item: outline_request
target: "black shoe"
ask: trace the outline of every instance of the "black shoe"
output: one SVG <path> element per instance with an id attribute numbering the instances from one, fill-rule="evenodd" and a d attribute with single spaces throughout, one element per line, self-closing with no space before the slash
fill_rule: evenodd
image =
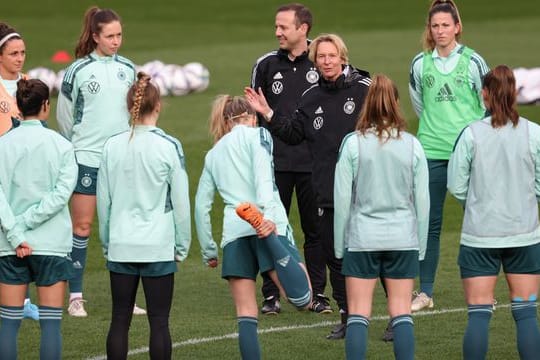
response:
<path id="1" fill-rule="evenodd" d="M 280 302 L 278 297 L 274 296 L 270 296 L 266 298 L 265 298 L 262 305 L 261 312 L 262 314 L 269 315 L 277 315 L 281 310 Z"/>
<path id="2" fill-rule="evenodd" d="M 333 311 L 329 304 L 330 303 L 330 299 L 323 294 L 316 294 L 313 298 L 312 302 L 309 307 L 310 310 L 317 313 L 321 314 L 332 313 Z"/>
<path id="3" fill-rule="evenodd" d="M 326 336 L 326 339 L 335 340 L 344 339 L 346 335 L 346 324 L 338 324 L 338 325 L 334 327 L 329 335 Z"/>
<path id="4" fill-rule="evenodd" d="M 386 342 L 390 342 L 393 341 L 393 330 L 390 323 L 389 322 L 385 330 L 384 331 L 382 338 L 382 340 Z"/>

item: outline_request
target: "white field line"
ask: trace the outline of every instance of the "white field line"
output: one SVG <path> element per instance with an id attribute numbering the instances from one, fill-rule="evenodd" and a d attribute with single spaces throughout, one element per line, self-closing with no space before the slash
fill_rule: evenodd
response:
<path id="1" fill-rule="evenodd" d="M 315 323 L 302 325 L 304 324 L 276 327 L 271 327 L 258 330 L 258 334 L 262 334 L 278 332 L 283 332 L 293 330 L 315 328 L 336 325 L 338 322 L 326 321 Z M 179 342 L 172 343 L 172 349 L 189 345 L 195 345 L 205 343 L 209 343 L 229 339 L 234 339 L 238 337 L 238 333 L 231 333 L 219 336 L 189 339 Z M 414 313 L 413 317 L 433 316 L 452 313 L 462 312 L 466 312 L 468 308 L 453 308 L 449 309 L 445 309 L 428 311 L 423 311 L 418 313 Z M 142 347 L 128 351 L 128 356 L 149 352 L 149 347 Z M 389 315 L 379 315 L 371 317 L 370 321 L 380 321 L 389 319 Z M 105 360 L 107 359 L 106 355 L 99 355 L 86 358 L 86 360 Z M 505 308 L 510 307 L 510 304 L 498 304 L 496 308 Z"/>

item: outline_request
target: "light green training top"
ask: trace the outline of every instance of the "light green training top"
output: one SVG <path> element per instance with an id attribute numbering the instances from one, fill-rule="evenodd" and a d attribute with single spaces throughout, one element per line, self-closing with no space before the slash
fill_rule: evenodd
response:
<path id="1" fill-rule="evenodd" d="M 76 183 L 78 171 L 72 145 L 55 131 L 43 127 L 39 120 L 23 120 L 19 126 L 0 137 L 0 185 L 15 217 L 15 232 L 22 232 L 22 237 L 8 239 L 4 233 L 0 233 L 0 255 L 14 255 L 17 247 L 23 239 L 33 248 L 33 254 L 40 255 L 66 256 L 72 250 L 72 225 L 68 206 L 68 202 Z"/>
<path id="2" fill-rule="evenodd" d="M 101 57 L 94 52 L 76 61 L 67 68 L 58 98 L 57 111 L 57 117 L 60 132 L 73 143 L 78 163 L 87 166 L 97 168 L 100 164 L 102 148 L 106 140 L 111 136 L 128 130 L 130 116 L 127 108 L 126 95 L 135 78 L 135 68 L 132 62 L 121 56 L 117 55 Z"/>
<path id="3" fill-rule="evenodd" d="M 4 233 L 10 243 L 17 246 L 24 241 L 21 231 L 14 233 L 15 225 L 15 217 L 7 200 L 1 187 L 0 188 L 0 232 Z"/>
<path id="4" fill-rule="evenodd" d="M 495 129 L 491 126 L 491 116 L 467 126 L 458 140 L 448 166 L 448 189 L 465 207 L 461 239 L 463 245 L 482 248 L 496 248 L 528 246 L 540 242 L 537 199 L 540 199 L 540 126 L 521 117 L 517 126 L 513 127 L 510 121 L 506 126 Z"/>
<path id="5" fill-rule="evenodd" d="M 109 261 L 120 262 L 152 262 L 171 261 L 175 259 L 182 261 L 187 257 L 191 241 L 189 186 L 185 165 L 184 153 L 180 142 L 154 126 L 137 125 L 134 129 L 133 138 L 130 131 L 112 137 L 105 143 L 97 184 L 97 208 L 99 219 L 100 237 L 104 253 Z"/>
<path id="6" fill-rule="evenodd" d="M 343 140 L 335 172 L 334 197 L 334 245 L 336 258 L 342 258 L 346 250 L 351 251 L 419 250 L 419 260 L 424 258 L 427 240 L 427 233 L 429 221 L 429 186 L 427 161 L 421 146 L 417 139 L 409 133 L 401 132 L 401 136 L 397 139 L 397 131 L 393 130 L 390 138 L 381 144 L 375 132 L 370 130 L 364 136 L 357 132 L 348 134 Z"/>
<path id="7" fill-rule="evenodd" d="M 446 58 L 440 56 L 436 49 L 429 53 L 420 53 L 414 58 L 411 68 L 409 90 L 413 106 L 419 118 L 418 138 L 423 146 L 428 159 L 448 160 L 457 137 L 463 128 L 468 124 L 484 117 L 485 109 L 481 95 L 482 79 L 489 69 L 484 60 L 471 49 L 458 44 Z"/>
<path id="8" fill-rule="evenodd" d="M 265 218 L 275 223 L 279 235 L 287 236 L 293 245 L 294 243 L 285 210 L 280 200 L 274 181 L 272 157 L 272 139 L 270 134 L 265 128 L 254 128 L 241 125 L 236 125 L 229 133 L 222 137 L 206 155 L 203 171 L 198 186 L 195 203 L 195 221 L 203 259 L 206 264 L 207 260 L 218 257 L 217 246 L 213 238 L 210 214 L 216 189 L 225 203 L 221 247 L 239 238 L 257 234 L 250 224 L 240 218 L 236 213 L 236 206 L 243 202 L 249 202 L 255 204 L 263 213 Z"/>

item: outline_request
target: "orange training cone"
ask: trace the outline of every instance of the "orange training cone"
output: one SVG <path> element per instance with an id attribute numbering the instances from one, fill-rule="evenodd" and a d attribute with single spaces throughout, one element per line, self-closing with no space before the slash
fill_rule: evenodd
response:
<path id="1" fill-rule="evenodd" d="M 67 52 L 64 50 L 60 50 L 56 52 L 55 52 L 52 57 L 51 60 L 53 63 L 67 63 L 71 61 L 72 59 L 68 52 Z"/>

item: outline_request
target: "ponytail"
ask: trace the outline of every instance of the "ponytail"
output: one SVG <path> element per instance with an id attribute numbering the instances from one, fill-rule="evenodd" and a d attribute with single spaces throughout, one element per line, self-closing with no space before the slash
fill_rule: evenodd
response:
<path id="1" fill-rule="evenodd" d="M 483 80 L 483 89 L 485 92 L 485 99 L 486 107 L 491 114 L 492 122 L 494 128 L 504 127 L 510 120 L 515 127 L 519 121 L 519 115 L 517 109 L 516 81 L 512 70 L 505 65 L 499 65 L 486 74 Z"/>
<path id="2" fill-rule="evenodd" d="M 89 54 L 94 51 L 97 45 L 93 38 L 93 34 L 100 34 L 103 25 L 108 24 L 114 21 L 118 21 L 121 22 L 119 15 L 114 11 L 110 9 L 101 9 L 96 6 L 92 6 L 84 13 L 83 24 L 77 45 L 75 49 L 75 54 L 76 58 L 81 58 Z"/>

